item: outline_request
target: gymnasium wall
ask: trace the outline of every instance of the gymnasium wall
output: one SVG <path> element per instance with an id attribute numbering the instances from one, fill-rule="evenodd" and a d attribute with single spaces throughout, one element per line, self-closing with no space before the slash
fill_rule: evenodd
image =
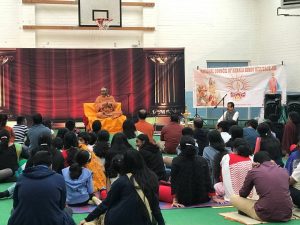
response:
<path id="1" fill-rule="evenodd" d="M 179 0 L 152 0 L 156 3 L 154 8 L 127 7 L 122 8 L 123 16 L 123 26 L 155 26 L 156 32 L 118 31 L 109 31 L 105 32 L 99 31 L 22 31 L 22 24 L 55 24 L 78 25 L 77 7 L 68 5 L 40 5 L 22 4 L 21 0 L 1 0 L 0 5 L 1 16 L 0 37 L 0 47 L 12 48 L 16 47 L 45 48 L 108 48 L 153 47 L 185 47 L 185 62 L 186 98 L 188 103 L 192 89 L 192 77 L 193 71 L 197 66 L 206 67 L 207 60 L 222 60 L 226 61 L 249 60 L 251 65 L 274 63 L 279 63 L 283 60 L 286 65 L 288 73 L 288 91 L 296 91 L 299 83 L 296 79 L 300 71 L 299 55 L 300 51 L 300 17 L 277 17 L 276 9 L 280 4 L 280 0 L 205 0 L 198 1 L 192 0 Z"/>
<path id="2" fill-rule="evenodd" d="M 280 5 L 280 0 L 263 0 L 258 2 L 257 6 L 260 10 L 260 21 L 258 43 L 258 52 L 259 58 L 258 60 L 260 64 L 279 63 L 283 61 L 286 66 L 287 76 L 287 90 L 291 92 L 297 91 L 300 92 L 299 86 L 300 86 L 300 16 L 277 16 L 276 8 Z M 300 15 L 300 9 L 295 10 L 281 10 L 279 12 Z"/>

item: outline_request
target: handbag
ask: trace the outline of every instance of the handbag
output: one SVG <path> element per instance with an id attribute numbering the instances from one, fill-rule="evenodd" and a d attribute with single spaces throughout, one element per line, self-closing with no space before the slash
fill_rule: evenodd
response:
<path id="1" fill-rule="evenodd" d="M 260 151 L 261 141 L 261 137 L 257 137 L 255 147 L 254 154 Z"/>
<path id="2" fill-rule="evenodd" d="M 84 225 L 104 225 L 105 215 L 105 213 L 101 215 L 100 216 L 99 218 L 89 222 L 84 223 Z"/>
<path id="3" fill-rule="evenodd" d="M 157 225 L 157 222 L 153 216 L 152 213 L 149 202 L 147 198 L 144 194 L 142 190 L 139 186 L 137 182 L 136 182 L 134 178 L 133 181 L 134 183 L 134 187 L 142 201 L 146 207 L 148 214 L 149 217 L 152 225 Z M 132 174 L 130 173 L 128 173 L 126 174 L 129 179 L 129 181 L 132 176 Z"/>

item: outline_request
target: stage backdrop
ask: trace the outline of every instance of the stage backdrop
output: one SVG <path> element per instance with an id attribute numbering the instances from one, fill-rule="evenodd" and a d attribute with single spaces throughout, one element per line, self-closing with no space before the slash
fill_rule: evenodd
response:
<path id="1" fill-rule="evenodd" d="M 83 103 L 88 102 L 94 102 L 96 98 L 100 93 L 100 87 L 107 87 L 116 100 L 122 103 L 122 109 L 125 114 L 134 114 L 140 108 L 144 108 L 149 109 L 156 106 L 155 97 L 155 65 L 148 55 L 152 50 L 138 48 L 136 49 L 16 49 L 7 51 L 5 50 L 0 50 L 1 82 L 1 110 L 13 115 L 31 115 L 32 113 L 39 112 L 45 117 L 51 119 L 82 118 L 83 114 Z M 184 85 L 184 72 L 182 75 L 182 70 L 184 70 L 183 56 L 180 61 L 164 63 L 163 65 L 174 68 L 168 71 L 174 78 L 174 83 Z M 184 87 L 180 87 L 182 92 L 177 93 L 183 96 L 182 98 L 176 98 L 177 103 L 184 107 Z M 164 54 L 168 54 L 173 49 L 165 49 Z M 183 55 L 183 49 L 176 49 Z M 9 57 L 9 61 L 5 59 Z"/>
<path id="2" fill-rule="evenodd" d="M 209 68 L 201 68 L 194 71 L 194 79 L 193 102 L 194 107 L 214 107 L 226 94 L 225 101 L 225 108 L 228 101 L 234 102 L 237 107 L 262 107 L 264 102 L 264 94 L 271 94 L 282 93 L 282 103 L 286 103 L 286 76 L 283 65 L 264 65 L 260 66 L 243 67 L 221 68 L 217 68 L 213 69 Z"/>

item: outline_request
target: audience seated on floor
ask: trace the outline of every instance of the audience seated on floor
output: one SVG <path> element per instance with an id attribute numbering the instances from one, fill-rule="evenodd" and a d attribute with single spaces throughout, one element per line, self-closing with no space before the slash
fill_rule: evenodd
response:
<path id="1" fill-rule="evenodd" d="M 64 167 L 67 167 L 73 164 L 75 155 L 77 154 L 78 150 L 78 142 L 77 137 L 75 133 L 71 131 L 70 131 L 66 133 L 64 137 L 64 146 L 62 152 L 62 153 L 64 160 Z"/>
<path id="2" fill-rule="evenodd" d="M 159 180 L 168 181 L 167 177 L 161 151 L 160 150 L 156 144 L 151 143 L 147 135 L 145 134 L 139 134 L 136 139 L 136 143 L 137 149 L 143 158 L 147 167 L 157 175 L 158 179 Z"/>
<path id="3" fill-rule="evenodd" d="M 10 142 L 10 136 L 9 132 L 5 129 L 1 129 L 0 132 L 0 182 L 6 181 L 9 180 L 15 180 L 15 174 L 18 169 L 18 159 L 15 145 L 14 144 Z"/>
<path id="4" fill-rule="evenodd" d="M 73 132 L 76 134 L 80 133 L 80 129 L 76 128 L 76 123 L 74 119 L 70 119 L 66 121 L 65 124 L 65 128 L 69 129 L 67 130 Z"/>
<path id="5" fill-rule="evenodd" d="M 122 167 L 123 157 L 126 151 L 129 150 L 134 150 L 130 144 L 128 143 L 126 135 L 122 133 L 116 133 L 113 137 L 112 139 L 111 146 L 107 153 L 105 157 L 105 171 L 107 178 L 107 190 L 111 189 L 110 188 L 110 185 L 119 177 L 120 173 L 120 167 Z"/>
<path id="6" fill-rule="evenodd" d="M 92 124 L 92 132 L 95 132 L 93 133 L 98 134 L 98 132 L 100 132 L 102 128 L 102 125 L 100 121 L 99 120 L 95 120 Z"/>
<path id="7" fill-rule="evenodd" d="M 113 183 L 106 199 L 92 212 L 82 221 L 81 220 L 80 225 L 97 224 L 99 220 L 103 219 L 105 213 L 105 223 L 113 225 L 125 224 L 138 225 L 144 225 L 153 224 L 154 218 L 158 225 L 164 225 L 165 223 L 159 207 L 158 197 L 158 183 L 157 178 L 153 172 L 148 169 L 143 160 L 141 155 L 136 151 L 129 150 L 124 153 L 124 169 L 121 176 Z M 91 222 L 93 223 L 86 223 Z"/>
<path id="8" fill-rule="evenodd" d="M 64 139 L 64 137 L 67 132 L 69 132 L 69 129 L 65 127 L 63 128 L 59 128 L 57 131 L 56 137 L 61 138 L 63 141 Z"/>
<path id="9" fill-rule="evenodd" d="M 169 163 L 163 160 L 159 146 L 150 141 L 148 131 L 144 134 L 138 133 L 132 120 L 125 120 L 122 124 L 123 133 L 116 133 L 113 137 L 111 146 L 109 142 L 110 136 L 108 131 L 102 129 L 101 122 L 96 120 L 93 124 L 91 133 L 76 130 L 74 120 L 67 120 L 65 129 L 59 129 L 56 138 L 51 139 L 50 133 L 36 130 L 34 136 L 37 146 L 31 150 L 31 155 L 26 165 L 25 174 L 35 170 L 34 158 L 38 154 L 50 154 L 52 165 L 51 169 L 58 173 L 63 172 L 67 189 L 66 203 L 72 206 L 81 206 L 93 203 L 94 198 L 97 205 L 101 202 L 95 198 L 94 193 L 100 190 L 101 200 L 105 199 L 107 191 L 111 191 L 106 200 L 93 212 L 87 218 L 90 224 L 105 211 L 109 212 L 112 223 L 119 223 L 118 219 L 113 217 L 111 213 L 116 213 L 116 209 L 126 203 L 112 200 L 120 190 L 130 188 L 125 180 L 128 169 L 125 158 L 129 151 L 139 155 L 130 157 L 141 161 L 144 173 L 145 168 L 150 171 L 150 177 L 155 174 L 156 182 L 160 181 L 159 192 L 159 200 L 171 203 L 175 207 L 190 206 L 207 202 L 211 200 L 222 203 L 231 199 L 237 208 L 254 218 L 265 221 L 287 221 L 289 217 L 290 203 L 287 199 L 290 195 L 295 205 L 299 207 L 299 185 L 298 173 L 300 169 L 298 162 L 300 158 L 298 145 L 292 145 L 289 158 L 286 164 L 290 177 L 290 182 L 283 183 L 282 179 L 287 177 L 286 171 L 281 169 L 269 160 L 269 158 L 282 166 L 280 143 L 271 133 L 267 123 L 261 123 L 257 128 L 259 135 L 255 140 L 254 144 L 258 157 L 252 170 L 251 149 L 243 134 L 245 130 L 256 132 L 253 127 L 242 128 L 233 124 L 230 129 L 231 137 L 226 144 L 227 148 L 222 137 L 223 125 L 228 126 L 228 121 L 222 121 L 218 130 L 207 131 L 202 129 L 203 121 L 195 119 L 195 130 L 180 125 L 177 120 L 178 115 L 171 115 L 171 123 L 163 128 L 162 137 L 168 147 L 172 146 L 177 142 L 176 148 L 177 157 L 171 158 Z M 249 180 L 254 177 L 254 173 L 259 172 L 266 178 L 262 181 L 265 186 L 273 187 L 269 193 L 271 200 L 261 195 L 266 191 L 253 181 L 252 187 Z M 0 193 L 0 198 L 12 196 L 14 189 L 18 192 L 18 182 L 17 186 L 13 185 L 6 190 Z M 253 185 L 260 190 L 260 200 L 256 201 L 244 198 L 251 197 Z M 16 164 L 19 157 L 23 157 L 22 150 L 9 142 L 8 147 L 15 146 L 15 151 L 8 151 L 16 155 Z M 0 162 L 3 155 L 5 141 L 1 137 L 4 130 L 0 130 Z M 40 125 L 41 114 L 34 114 L 35 120 L 34 125 L 29 129 L 33 130 Z M 132 186 L 131 194 L 126 197 L 130 202 L 132 197 L 139 198 L 139 195 Z M 202 158 L 197 147 L 198 144 L 204 147 Z M 276 172 L 277 181 L 273 181 L 269 176 Z M 149 204 L 153 204 L 158 200 L 150 197 Z M 281 218 L 275 214 L 284 208 Z M 172 170 L 166 172 L 165 165 L 169 165 Z M 279 195 L 274 194 L 278 188 L 282 191 Z M 249 205 L 255 207 L 252 211 L 247 208 Z M 137 185 L 129 178 L 129 184 Z M 138 162 L 129 161 L 131 166 Z M 276 203 L 275 195 L 281 203 Z M 268 153 L 267 157 L 258 155 Z M 258 208 L 262 203 L 264 210 Z M 5 163 L 10 162 L 4 156 Z M 265 167 L 270 174 L 266 175 Z M 4 139 L 9 140 L 6 133 Z M 18 170 L 17 164 L 13 170 Z M 156 217 L 160 218 L 158 210 Z M 139 174 L 136 179 L 138 184 Z M 0 168 L 0 180 L 2 174 Z M 261 161 L 260 157 L 266 160 Z M 20 205 L 17 211 L 20 212 Z M 0 167 L 5 164 L 0 163 Z M 145 112 L 142 108 L 141 113 Z M 140 168 L 134 171 L 140 171 Z"/>
<path id="10" fill-rule="evenodd" d="M 221 172 L 219 163 L 221 162 L 222 157 L 226 154 L 230 152 L 231 151 L 225 148 L 225 144 L 223 139 L 221 136 L 220 132 L 216 130 L 213 130 L 208 133 L 209 146 L 205 147 L 203 153 L 203 157 L 207 160 L 209 168 L 209 173 L 211 177 L 211 180 L 213 185 L 219 182 L 220 181 L 220 177 L 219 176 Z M 216 158 L 217 156 L 218 163 L 216 162 Z M 223 121 L 221 122 L 225 122 L 227 121 Z"/>
<path id="11" fill-rule="evenodd" d="M 184 127 L 182 130 L 182 136 L 189 136 L 193 138 L 194 138 L 194 132 L 192 128 L 188 127 Z M 164 156 L 166 157 L 163 157 L 164 162 L 167 167 L 171 167 L 172 162 L 173 158 L 174 157 L 168 156 Z M 179 155 L 181 153 L 180 144 L 178 144 L 178 146 L 176 148 L 176 154 Z M 196 155 L 197 154 L 198 156 L 199 152 L 198 144 L 197 142 L 195 138 Z"/>
<path id="12" fill-rule="evenodd" d="M 282 167 L 284 165 L 282 160 L 281 147 L 279 140 L 272 135 L 271 132 L 270 128 L 268 124 L 264 122 L 258 125 L 257 130 L 259 134 L 259 136 L 257 139 L 257 140 L 254 153 L 256 153 L 260 151 L 267 151 L 269 154 L 272 160 L 273 160 L 279 165 Z"/>
<path id="13" fill-rule="evenodd" d="M 106 177 L 104 171 L 104 167 L 101 163 L 101 162 L 94 153 L 92 147 L 90 150 L 88 147 L 89 138 L 89 134 L 86 132 L 80 132 L 78 136 L 79 148 L 83 150 L 88 151 L 90 155 L 90 161 L 85 165 L 87 169 L 91 170 L 93 173 L 93 179 L 94 189 L 95 191 L 102 190 L 106 188 Z"/>
<path id="14" fill-rule="evenodd" d="M 29 152 L 33 149 L 38 147 L 38 141 L 40 136 L 43 135 L 47 135 L 51 136 L 51 130 L 47 127 L 42 124 L 43 120 L 42 115 L 39 113 L 37 113 L 32 116 L 33 125 L 29 128 L 28 133 L 28 138 L 30 142 L 29 148 Z"/>
<path id="15" fill-rule="evenodd" d="M 37 152 L 42 151 L 46 151 L 50 153 L 51 155 L 52 162 L 51 169 L 56 172 L 61 174 L 61 171 L 64 167 L 64 159 L 61 153 L 62 152 L 57 152 L 56 149 L 52 148 L 51 143 L 51 137 L 48 135 L 42 135 L 39 139 L 39 146 L 31 150 L 29 159 L 28 159 L 26 163 L 25 168 L 28 168 L 33 167 L 33 162 L 34 156 Z"/>
<path id="16" fill-rule="evenodd" d="M 170 154 L 176 154 L 176 149 L 179 143 L 180 139 L 182 135 L 182 131 L 183 127 L 179 124 L 179 116 L 176 114 L 172 114 L 170 117 L 170 123 L 162 128 L 161 133 L 160 140 L 164 142 L 160 146 L 161 150 L 165 153 Z"/>
<path id="17" fill-rule="evenodd" d="M 271 114 L 270 113 L 269 118 L 271 124 L 271 128 L 272 132 L 276 135 L 276 139 L 277 137 L 281 143 L 282 141 L 282 140 L 284 129 L 284 124 L 280 123 L 279 120 L 279 116 L 276 114 Z"/>
<path id="18" fill-rule="evenodd" d="M 109 142 L 110 136 L 108 132 L 109 131 L 104 130 L 100 130 L 97 135 L 97 139 L 95 144 L 93 148 L 93 150 L 97 157 L 101 160 L 103 166 L 104 164 L 105 166 L 105 158 L 107 153 L 110 148 L 110 144 Z"/>
<path id="19" fill-rule="evenodd" d="M 233 146 L 233 152 L 228 154 L 224 155 L 220 162 L 221 170 L 221 182 L 215 184 L 215 188 L 217 196 L 224 197 L 225 201 L 229 201 L 231 196 L 235 194 L 238 195 L 240 190 L 242 186 L 248 171 L 252 169 L 252 152 L 249 145 L 244 139 L 240 138 L 236 138 L 233 143 L 232 148 Z"/>
<path id="20" fill-rule="evenodd" d="M 90 132 L 88 133 L 89 137 L 89 141 L 87 146 L 89 150 L 90 149 L 92 151 L 93 151 L 95 144 L 97 140 L 97 134 L 93 132 Z"/>
<path id="21" fill-rule="evenodd" d="M 256 140 L 258 136 L 258 134 L 256 130 L 258 125 L 258 121 L 254 119 L 250 119 L 252 120 L 248 120 L 245 127 L 243 129 L 243 138 L 247 141 L 250 146 L 252 152 L 254 152 Z"/>
<path id="22" fill-rule="evenodd" d="M 147 111 L 144 109 L 140 109 L 138 112 L 138 122 L 135 123 L 136 130 L 147 135 L 148 137 L 150 142 L 154 143 L 156 141 L 153 138 L 154 133 L 154 129 L 153 125 L 147 122 L 146 121 L 147 115 Z"/>
<path id="23" fill-rule="evenodd" d="M 195 141 L 192 137 L 188 136 L 182 136 L 180 141 L 181 151 L 180 155 L 174 158 L 172 163 L 171 174 L 171 191 L 170 195 L 172 195 L 173 199 L 172 203 L 174 207 L 181 207 L 193 205 L 210 201 L 211 197 L 215 202 L 222 202 L 222 200 L 217 199 L 213 186 L 211 182 L 208 164 L 206 160 L 202 157 L 196 154 Z M 161 195 L 160 198 L 163 199 L 170 199 L 170 197 Z"/>
<path id="24" fill-rule="evenodd" d="M 231 137 L 231 135 L 229 133 L 229 127 L 230 129 L 228 121 L 222 121 L 217 124 L 217 129 L 220 133 L 223 140 L 225 144 L 228 142 Z"/>
<path id="25" fill-rule="evenodd" d="M 42 123 L 43 123 L 44 126 L 49 128 L 51 132 L 51 138 L 53 139 L 55 137 L 55 133 L 53 129 L 52 128 L 53 122 L 49 119 L 44 119 Z"/>
<path id="26" fill-rule="evenodd" d="M 300 116 L 298 113 L 293 111 L 288 114 L 288 120 L 284 127 L 284 130 L 282 140 L 282 153 L 285 154 L 289 154 L 289 149 L 292 144 L 296 144 L 298 140 L 297 141 L 299 134 L 300 136 Z"/>
<path id="27" fill-rule="evenodd" d="M 135 125 L 133 121 L 129 119 L 128 119 L 124 121 L 122 126 L 123 132 L 126 136 L 129 144 L 130 144 L 133 149 L 136 149 L 136 138 L 141 132 L 136 130 L 136 129 Z"/>
<path id="28" fill-rule="evenodd" d="M 229 130 L 229 135 L 230 133 L 231 137 L 227 143 L 225 144 L 226 148 L 230 149 L 232 152 L 233 146 L 233 142 L 234 144 L 235 139 L 239 138 L 243 138 L 243 128 L 237 125 L 232 125 L 234 126 L 231 126 Z"/>
<path id="29" fill-rule="evenodd" d="M 291 175 L 296 167 L 297 167 L 300 162 L 300 137 L 299 137 L 297 145 L 291 145 L 290 148 L 290 154 L 285 164 L 285 167 L 288 171 L 289 175 Z"/>
<path id="30" fill-rule="evenodd" d="M 0 117 L 0 129 L 4 129 L 8 131 L 10 136 L 10 140 L 8 140 L 12 143 L 14 143 L 15 137 L 15 135 L 13 129 L 9 126 L 7 126 L 8 117 L 7 114 L 2 114 L 1 112 Z"/>
<path id="31" fill-rule="evenodd" d="M 89 200 L 94 200 L 97 204 L 101 201 L 95 197 L 93 193 L 94 192 L 93 185 L 93 178 L 92 171 L 85 168 L 87 163 L 91 162 L 91 155 L 88 151 L 80 150 L 75 157 L 75 162 L 69 167 L 63 169 L 62 174 L 66 183 L 67 195 L 66 199 L 66 203 L 70 206 L 81 206 L 89 204 Z"/>
<path id="32" fill-rule="evenodd" d="M 194 138 L 196 141 L 198 145 L 199 151 L 199 155 L 201 156 L 203 155 L 203 151 L 206 146 L 208 146 L 208 137 L 207 139 L 208 131 L 210 130 L 203 128 L 203 121 L 200 117 L 196 117 L 193 122 L 194 126 Z"/>
<path id="33" fill-rule="evenodd" d="M 15 139 L 14 142 L 23 145 L 27 136 L 28 131 L 27 122 L 26 118 L 23 116 L 18 116 L 16 120 L 17 124 L 12 127 L 14 128 L 12 128 L 15 135 Z"/>
<path id="34" fill-rule="evenodd" d="M 289 180 L 290 184 L 290 189 L 291 197 L 293 201 L 294 204 L 299 208 L 300 208 L 300 165 L 299 163 L 295 169 L 294 169 L 292 174 L 291 175 Z"/>
<path id="35" fill-rule="evenodd" d="M 291 220 L 293 204 L 290 196 L 289 185 L 289 176 L 287 172 L 284 168 L 280 168 L 275 162 L 271 160 L 269 153 L 265 151 L 261 151 L 254 155 L 254 162 L 253 169 L 249 171 L 245 179 L 243 186 L 240 190 L 238 195 L 233 195 L 230 200 L 233 206 L 250 217 L 261 221 L 278 222 Z M 259 200 L 246 199 L 254 186 L 259 196 Z"/>

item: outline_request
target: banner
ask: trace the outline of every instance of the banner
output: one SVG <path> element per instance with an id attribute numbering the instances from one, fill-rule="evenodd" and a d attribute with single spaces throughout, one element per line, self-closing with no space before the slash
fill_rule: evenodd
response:
<path id="1" fill-rule="evenodd" d="M 225 95 L 225 105 L 230 101 L 234 102 L 236 107 L 262 107 L 264 103 L 264 98 L 265 94 L 281 94 L 282 98 L 282 104 L 285 104 L 286 100 L 286 76 L 284 66 L 280 65 L 261 65 L 263 66 L 240 67 L 216 68 L 201 68 L 194 71 L 193 105 L 194 108 L 209 107 L 214 107 Z"/>

